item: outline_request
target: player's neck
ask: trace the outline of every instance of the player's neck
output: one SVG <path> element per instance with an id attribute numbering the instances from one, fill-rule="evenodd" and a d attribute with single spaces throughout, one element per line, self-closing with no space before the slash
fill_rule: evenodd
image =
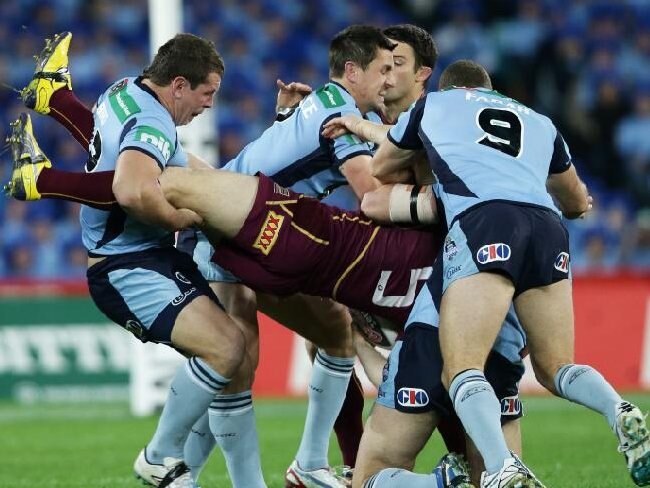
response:
<path id="1" fill-rule="evenodd" d="M 408 110 L 411 105 L 422 97 L 424 93 L 423 87 L 417 86 L 407 95 L 399 99 L 385 103 L 384 118 L 389 121 L 395 123 L 400 114 Z"/>
<path id="2" fill-rule="evenodd" d="M 331 81 L 335 82 L 343 87 L 353 98 L 360 112 L 364 115 L 372 109 L 366 106 L 362 106 L 359 102 L 359 95 L 354 84 L 345 79 L 345 76 L 340 78 L 331 78 Z"/>
<path id="3" fill-rule="evenodd" d="M 174 113 L 172 99 L 171 95 L 168 90 L 165 89 L 166 87 L 159 86 L 146 77 L 141 81 L 145 85 L 153 92 L 154 92 L 159 102 L 170 114 L 174 119 Z"/>

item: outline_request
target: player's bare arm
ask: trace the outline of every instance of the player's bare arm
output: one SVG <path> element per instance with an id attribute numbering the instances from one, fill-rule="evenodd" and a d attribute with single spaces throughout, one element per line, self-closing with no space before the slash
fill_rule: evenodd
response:
<path id="1" fill-rule="evenodd" d="M 400 148 L 388 139 L 379 147 L 371 161 L 371 174 L 376 178 L 383 183 L 394 183 L 395 174 L 399 175 L 403 171 L 412 167 L 416 162 L 414 156 L 419 153 L 413 150 Z"/>
<path id="2" fill-rule="evenodd" d="M 126 150 L 120 154 L 117 162 L 112 189 L 119 204 L 127 212 L 143 222 L 170 230 L 177 230 L 201 224 L 201 219 L 195 212 L 185 209 L 177 209 L 166 200 L 163 194 L 158 179 L 162 174 L 156 162 L 150 157 L 138 151 Z"/>
<path id="3" fill-rule="evenodd" d="M 371 175 L 370 166 L 370 156 L 366 155 L 360 155 L 349 159 L 339 168 L 354 191 L 360 201 L 366 193 L 374 190 L 380 187 L 381 183 Z"/>
<path id="4" fill-rule="evenodd" d="M 417 225 L 426 225 L 436 223 L 438 219 L 436 204 L 431 185 L 424 185 L 391 184 L 383 185 L 376 190 L 365 195 L 361 203 L 361 210 L 369 217 L 380 224 Z"/>
<path id="5" fill-rule="evenodd" d="M 333 139 L 348 133 L 353 133 L 363 140 L 377 144 L 381 144 L 385 139 L 388 132 L 391 126 L 387 125 L 378 124 L 353 114 L 347 114 L 340 117 L 336 117 L 327 122 L 323 127 L 322 136 Z"/>
<path id="6" fill-rule="evenodd" d="M 548 177 L 547 184 L 547 188 L 549 192 L 555 199 L 564 216 L 569 219 L 574 219 L 583 217 L 592 207 L 593 200 L 586 186 L 580 179 L 574 166 L 572 165 L 565 171 L 558 174 L 553 174 Z"/>

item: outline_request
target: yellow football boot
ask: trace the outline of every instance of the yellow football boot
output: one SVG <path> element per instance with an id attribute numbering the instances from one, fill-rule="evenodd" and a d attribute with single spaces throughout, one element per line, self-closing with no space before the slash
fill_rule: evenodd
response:
<path id="1" fill-rule="evenodd" d="M 11 124 L 11 135 L 6 139 L 11 149 L 13 164 L 13 169 L 10 181 L 4 185 L 4 192 L 15 199 L 22 200 L 37 200 L 41 198 L 36 186 L 37 179 L 41 171 L 52 166 L 50 161 L 40 148 L 34 136 L 30 116 L 25 113 L 21 113 L 18 119 Z"/>
<path id="2" fill-rule="evenodd" d="M 54 92 L 64 87 L 72 89 L 68 63 L 68 49 L 73 35 L 69 32 L 63 32 L 55 35 L 52 39 L 46 39 L 46 46 L 36 58 L 36 66 L 33 77 L 29 84 L 22 90 L 20 95 L 26 107 L 32 109 L 41 114 L 46 114 L 50 112 L 49 102 Z"/>

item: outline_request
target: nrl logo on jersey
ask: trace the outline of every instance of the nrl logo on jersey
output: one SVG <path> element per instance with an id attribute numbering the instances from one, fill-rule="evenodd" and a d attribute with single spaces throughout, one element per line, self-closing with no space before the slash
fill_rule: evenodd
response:
<path id="1" fill-rule="evenodd" d="M 253 245 L 253 248 L 258 249 L 265 255 L 268 255 L 271 251 L 277 240 L 278 234 L 285 217 L 272 211 L 269 211 L 260 232 Z"/>
<path id="2" fill-rule="evenodd" d="M 445 240 L 443 248 L 445 260 L 446 259 L 450 261 L 454 259 L 458 252 L 457 246 L 454 240 L 448 235 Z"/>
<path id="3" fill-rule="evenodd" d="M 159 130 L 149 126 L 142 126 L 137 129 L 136 136 L 137 141 L 152 145 L 157 148 L 167 163 L 171 155 L 172 142 Z"/>

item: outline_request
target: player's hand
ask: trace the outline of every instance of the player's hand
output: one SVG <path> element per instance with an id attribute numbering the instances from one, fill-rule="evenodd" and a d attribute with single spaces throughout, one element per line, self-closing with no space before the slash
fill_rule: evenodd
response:
<path id="1" fill-rule="evenodd" d="M 312 92 L 312 88 L 308 85 L 300 82 L 292 82 L 287 84 L 277 78 L 276 83 L 278 90 L 276 105 L 276 113 L 280 110 L 296 106 L 299 102 Z"/>
<path id="2" fill-rule="evenodd" d="M 203 220 L 200 215 L 193 211 L 189 209 L 181 208 L 183 209 L 177 209 L 176 220 L 176 225 L 177 229 L 174 230 L 179 230 L 194 227 L 198 227 L 203 224 Z"/>
<path id="3" fill-rule="evenodd" d="M 328 121 L 323 127 L 321 134 L 325 137 L 331 139 L 335 139 L 345 134 L 352 133 L 358 135 L 358 130 L 359 124 L 363 119 L 357 115 L 348 114 L 343 116 L 334 118 Z"/>

